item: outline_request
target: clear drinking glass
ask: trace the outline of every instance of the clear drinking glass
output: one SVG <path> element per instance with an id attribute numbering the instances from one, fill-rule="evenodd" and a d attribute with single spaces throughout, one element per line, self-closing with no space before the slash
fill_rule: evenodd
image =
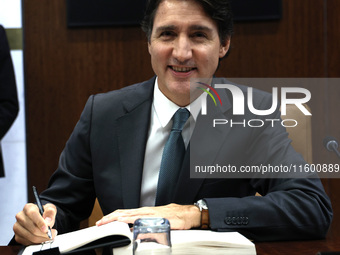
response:
<path id="1" fill-rule="evenodd" d="M 141 218 L 134 221 L 133 234 L 133 255 L 142 255 L 146 254 L 150 255 L 159 254 L 164 254 L 168 255 L 171 254 L 170 226 L 170 224 L 168 220 L 164 218 Z"/>

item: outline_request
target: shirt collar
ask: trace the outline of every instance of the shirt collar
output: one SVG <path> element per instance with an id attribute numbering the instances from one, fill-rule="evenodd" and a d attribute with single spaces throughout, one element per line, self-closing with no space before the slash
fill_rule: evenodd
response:
<path id="1" fill-rule="evenodd" d="M 154 89 L 154 93 L 153 106 L 155 111 L 162 126 L 163 127 L 165 127 L 170 121 L 175 113 L 180 107 L 167 98 L 160 90 L 158 84 L 158 77 L 156 77 Z M 201 100 L 205 99 L 207 95 L 207 93 L 202 93 L 196 100 L 186 107 L 189 111 L 195 122 L 196 120 L 201 108 L 200 103 L 201 105 Z"/>

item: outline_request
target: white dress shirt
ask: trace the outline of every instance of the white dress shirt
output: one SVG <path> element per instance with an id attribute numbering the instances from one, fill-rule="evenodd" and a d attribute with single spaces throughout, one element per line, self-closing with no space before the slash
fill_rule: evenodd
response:
<path id="1" fill-rule="evenodd" d="M 151 117 L 145 154 L 144 158 L 143 173 L 141 188 L 140 206 L 154 206 L 155 202 L 158 180 L 159 173 L 163 151 L 166 142 L 169 136 L 173 123 L 172 118 L 175 113 L 180 107 L 171 101 L 159 90 L 158 83 L 158 79 L 156 78 L 154 89 L 153 103 L 151 109 Z M 191 114 L 182 131 L 182 136 L 186 147 L 188 146 L 199 111 L 200 107 L 196 107 L 201 101 L 201 97 L 206 97 L 206 93 L 203 93 L 199 98 L 185 108 L 187 108 Z M 191 106 L 195 105 L 195 108 Z"/>

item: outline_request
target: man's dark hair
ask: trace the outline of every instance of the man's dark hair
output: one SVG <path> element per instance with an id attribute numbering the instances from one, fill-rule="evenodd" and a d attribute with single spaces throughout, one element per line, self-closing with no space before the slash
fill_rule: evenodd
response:
<path id="1" fill-rule="evenodd" d="M 214 20 L 215 20 L 218 26 L 218 30 L 221 43 L 224 44 L 227 39 L 230 38 L 233 32 L 233 18 L 230 4 L 229 0 L 194 0 L 202 6 L 207 14 Z M 163 0 L 148 0 L 147 3 L 144 17 L 141 24 L 143 30 L 146 34 L 149 41 L 150 41 L 154 20 L 159 5 Z M 180 1 L 188 1 L 186 0 L 177 0 Z"/>

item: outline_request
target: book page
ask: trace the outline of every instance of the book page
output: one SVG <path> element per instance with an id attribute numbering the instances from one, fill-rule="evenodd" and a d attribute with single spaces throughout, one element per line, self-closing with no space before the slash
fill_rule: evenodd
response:
<path id="1" fill-rule="evenodd" d="M 59 247 L 60 252 L 63 253 L 76 249 L 84 245 L 93 241 L 107 236 L 116 235 L 121 235 L 131 239 L 132 234 L 131 233 L 128 224 L 121 222 L 116 221 L 101 226 L 99 227 L 95 226 L 64 234 L 58 235 L 54 239 L 53 243 L 48 243 L 36 245 L 32 245 L 25 248 L 23 255 L 31 255 L 33 252 L 52 248 Z"/>
<path id="2" fill-rule="evenodd" d="M 216 255 L 256 255 L 255 245 L 249 240 L 238 232 L 218 232 L 207 230 L 171 230 L 172 255 L 201 255 L 213 254 Z M 113 255 L 132 255 L 132 249 L 133 243 L 128 246 L 113 249 Z M 149 251 L 150 255 L 154 251 Z"/>
<path id="3" fill-rule="evenodd" d="M 224 254 L 222 255 L 230 254 L 234 255 L 238 254 L 251 255 L 255 255 L 256 253 L 255 245 L 249 240 L 239 233 L 237 232 L 218 232 L 207 230 L 176 230 L 171 233 L 172 250 L 172 254 L 187 254 L 185 255 L 194 254 Z"/>
<path id="4" fill-rule="evenodd" d="M 235 247 L 250 247 L 254 246 L 254 244 L 238 232 L 219 232 L 208 230 L 172 230 L 171 233 L 171 240 L 173 245 L 178 246 L 191 244 L 194 245 L 210 246 Z"/>

